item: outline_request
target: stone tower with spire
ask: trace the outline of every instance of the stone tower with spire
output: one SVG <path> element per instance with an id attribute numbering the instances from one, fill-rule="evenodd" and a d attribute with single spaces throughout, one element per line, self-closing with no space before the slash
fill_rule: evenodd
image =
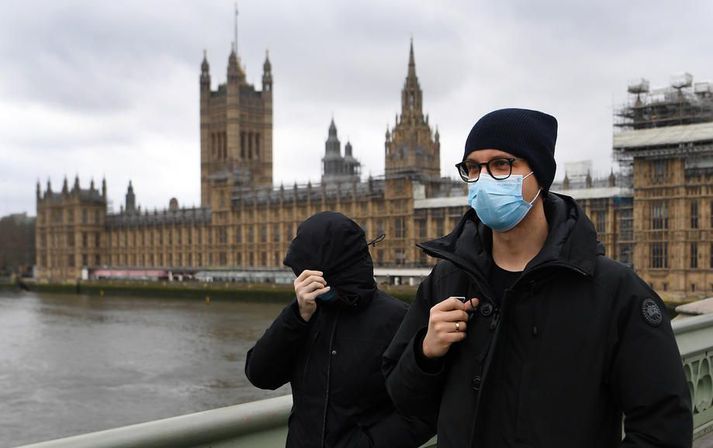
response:
<path id="1" fill-rule="evenodd" d="M 212 90 L 210 68 L 205 52 L 203 58 L 199 80 L 200 88 L 200 136 L 201 158 L 201 205 L 205 207 L 224 208 L 226 203 L 225 198 L 234 187 L 271 186 L 273 181 L 272 173 L 273 83 L 271 64 L 267 54 L 263 65 L 262 90 L 258 90 L 246 80 L 246 74 L 236 50 L 236 43 L 233 43 L 228 60 L 226 83 L 218 85 L 217 90 Z"/>
<path id="2" fill-rule="evenodd" d="M 61 192 L 54 192 L 48 178 L 46 191 L 42 191 L 38 182 L 36 186 L 36 207 L 37 219 L 35 225 L 35 276 L 40 279 L 71 280 L 80 278 L 84 268 L 100 266 L 106 262 L 106 239 L 104 226 L 108 211 L 108 205 L 105 180 L 103 178 L 101 191 L 97 190 L 92 179 L 88 188 L 81 188 L 78 176 L 76 176 L 71 189 L 65 176 Z"/>
<path id="3" fill-rule="evenodd" d="M 337 129 L 333 118 L 328 129 L 328 137 L 325 143 L 325 155 L 322 159 L 323 171 L 321 180 L 322 184 L 337 183 L 358 182 L 360 178 L 361 163 L 353 156 L 353 149 L 351 143 L 347 141 L 344 157 L 341 153 L 341 144 L 337 135 Z"/>
<path id="4" fill-rule="evenodd" d="M 440 145 L 438 131 L 433 132 L 428 121 L 428 116 L 423 114 L 423 94 L 417 78 L 413 45 L 412 39 L 410 47 L 407 76 L 401 94 L 401 114 L 396 116 L 396 121 L 392 129 L 387 128 L 385 143 L 385 177 L 400 176 L 405 176 L 426 181 L 440 177 Z"/>
<path id="5" fill-rule="evenodd" d="M 131 181 L 129 181 L 127 192 L 125 196 L 125 209 L 126 213 L 136 213 L 136 198 L 133 187 Z"/>

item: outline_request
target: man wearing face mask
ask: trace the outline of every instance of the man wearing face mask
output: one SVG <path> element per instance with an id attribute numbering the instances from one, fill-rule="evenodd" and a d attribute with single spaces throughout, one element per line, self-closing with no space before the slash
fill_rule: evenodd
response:
<path id="1" fill-rule="evenodd" d="M 440 261 L 419 288 L 416 299 L 384 357 L 387 388 L 397 408 L 413 416 L 438 419 L 438 447 L 528 448 L 690 447 L 692 434 L 691 402 L 676 342 L 662 300 L 632 270 L 604 256 L 592 223 L 572 198 L 548 191 L 555 174 L 556 118 L 541 112 L 521 109 L 502 109 L 487 114 L 474 125 L 466 141 L 463 161 L 456 166 L 462 179 L 468 183 L 470 208 L 450 234 L 418 246 Z"/>
<path id="2" fill-rule="evenodd" d="M 297 277 L 294 283 L 296 299 L 284 309 L 247 355 L 244 371 L 251 383 L 260 388 L 273 390 L 289 382 L 292 388 L 293 406 L 288 425 L 287 447 L 404 447 L 417 447 L 433 435 L 433 427 L 416 418 L 405 417 L 397 413 L 385 389 L 385 380 L 381 370 L 381 358 L 407 310 L 406 305 L 377 289 L 373 275 L 373 266 L 363 230 L 353 221 L 341 214 L 333 212 L 321 212 L 309 218 L 301 224 L 284 260 Z"/>

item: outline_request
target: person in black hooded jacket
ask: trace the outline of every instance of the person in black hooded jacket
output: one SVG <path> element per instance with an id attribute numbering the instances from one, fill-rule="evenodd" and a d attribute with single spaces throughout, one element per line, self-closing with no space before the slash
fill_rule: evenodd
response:
<path id="1" fill-rule="evenodd" d="M 409 415 L 437 419 L 438 447 L 506 448 L 511 447 L 547 448 L 690 447 L 692 436 L 691 401 L 677 345 L 662 300 L 631 269 L 604 256 L 591 222 L 571 197 L 547 192 L 555 174 L 554 148 L 558 126 L 554 117 L 534 110 L 504 109 L 489 113 L 477 122 L 467 138 L 463 161 L 456 166 L 469 187 L 469 209 L 450 235 L 419 245 L 426 253 L 440 260 L 418 290 L 416 299 L 384 357 L 387 388 L 397 408 Z"/>
<path id="2" fill-rule="evenodd" d="M 419 418 L 405 417 L 397 413 L 385 389 L 385 379 L 381 370 L 381 356 L 393 337 L 407 310 L 406 305 L 377 289 L 373 275 L 373 266 L 363 230 L 353 221 L 340 213 L 323 212 L 310 217 L 300 225 L 284 261 L 296 274 L 295 289 L 297 298 L 284 309 L 247 355 L 245 373 L 252 384 L 263 389 L 275 389 L 289 382 L 292 388 L 293 406 L 288 425 L 287 447 L 417 447 L 433 435 L 434 429 Z"/>

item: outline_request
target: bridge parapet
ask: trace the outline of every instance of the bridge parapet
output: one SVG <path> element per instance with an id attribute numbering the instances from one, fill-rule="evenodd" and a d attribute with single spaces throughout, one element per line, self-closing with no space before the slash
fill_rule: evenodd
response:
<path id="1" fill-rule="evenodd" d="M 700 438 L 713 431 L 713 314 L 707 314 L 673 321 L 672 325 L 682 359 L 687 380 L 693 403 L 694 438 Z"/>
<path id="2" fill-rule="evenodd" d="M 292 405 L 292 396 L 279 397 L 134 425 L 29 445 L 19 448 L 184 448 L 283 447 L 287 431 L 287 421 Z M 673 321 L 672 324 L 694 405 L 694 447 L 713 447 L 713 315 L 703 315 Z M 425 444 L 423 448 L 436 446 L 434 439 Z"/>

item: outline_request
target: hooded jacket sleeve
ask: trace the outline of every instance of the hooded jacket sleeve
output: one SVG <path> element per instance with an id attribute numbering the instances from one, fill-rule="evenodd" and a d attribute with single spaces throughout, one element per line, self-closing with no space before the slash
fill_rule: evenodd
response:
<path id="1" fill-rule="evenodd" d="M 430 361 L 424 358 L 422 352 L 422 342 L 425 335 L 433 302 L 432 298 L 437 297 L 433 289 L 433 273 L 421 283 L 418 289 L 416 299 L 410 308 L 393 340 L 383 356 L 383 368 L 386 379 L 386 387 L 397 410 L 404 415 L 425 418 L 434 424 L 438 411 L 445 372 L 443 360 Z"/>
<path id="2" fill-rule="evenodd" d="M 620 401 L 624 415 L 624 433 L 623 448 L 646 447 L 690 448 L 692 443 L 692 420 L 691 401 L 679 352 L 663 301 L 641 280 L 632 271 L 619 289 L 619 300 L 625 303 L 615 324 L 616 349 L 613 356 L 611 386 Z"/>
<path id="3" fill-rule="evenodd" d="M 303 320 L 299 314 L 298 306 L 296 299 L 284 309 L 253 347 L 248 351 L 245 364 L 245 373 L 250 382 L 255 386 L 262 389 L 276 389 L 290 381 L 294 363 L 301 352 L 301 348 L 308 333 L 309 323 Z"/>

